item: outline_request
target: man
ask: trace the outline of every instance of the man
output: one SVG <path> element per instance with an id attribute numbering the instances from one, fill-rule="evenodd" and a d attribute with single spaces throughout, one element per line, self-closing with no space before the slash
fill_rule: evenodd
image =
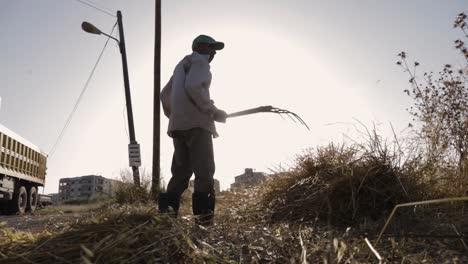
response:
<path id="1" fill-rule="evenodd" d="M 211 225 L 213 221 L 214 210 L 215 206 L 214 177 L 215 168 L 212 138 L 218 136 L 214 121 L 225 123 L 227 114 L 216 107 L 211 99 L 209 90 L 211 81 L 210 63 L 213 59 L 217 50 L 221 50 L 225 47 L 223 42 L 219 42 L 206 35 L 201 35 L 193 40 L 192 47 L 193 53 L 185 57 L 176 67 L 170 80 L 161 93 L 161 100 L 165 115 L 169 118 L 168 135 L 173 138 L 174 151 L 171 169 L 172 175 L 167 187 L 167 193 L 161 193 L 159 197 L 159 212 L 167 212 L 171 211 L 176 216 L 179 209 L 180 197 L 187 188 L 191 175 L 195 174 L 194 192 L 192 196 L 192 208 L 198 224 L 205 225 Z"/>

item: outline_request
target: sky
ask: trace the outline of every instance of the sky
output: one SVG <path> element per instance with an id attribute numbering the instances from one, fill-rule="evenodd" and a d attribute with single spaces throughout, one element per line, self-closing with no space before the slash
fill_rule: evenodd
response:
<path id="1" fill-rule="evenodd" d="M 215 178 L 220 180 L 222 189 L 226 189 L 247 168 L 266 173 L 293 165 L 295 157 L 308 148 L 340 142 L 355 129 L 353 124 L 360 122 L 370 127 L 375 123 L 384 135 L 388 135 L 391 127 L 398 133 L 405 130 L 412 118 L 406 110 L 413 102 L 402 92 L 409 86 L 407 74 L 395 64 L 400 51 L 407 51 L 410 61 L 418 60 L 423 71 L 438 71 L 445 63 L 460 64 L 462 59 L 453 47 L 453 41 L 461 36 L 452 26 L 457 13 L 468 11 L 467 0 L 438 1 L 432 0 L 355 1 L 343 0 L 251 0 L 223 1 L 215 0 L 193 1 L 188 0 L 166 1 L 162 0 L 162 83 L 167 82 L 176 64 L 191 51 L 191 42 L 198 34 L 207 34 L 227 44 L 211 64 L 213 79 L 210 90 L 216 105 L 228 113 L 265 105 L 288 109 L 300 115 L 309 125 L 310 131 L 296 123 L 272 114 L 260 114 L 229 119 L 226 124 L 218 124 L 219 137 L 214 140 L 216 168 Z M 107 38 L 82 32 L 80 25 L 84 21 L 90 22 L 105 32 L 110 33 L 116 19 L 81 2 L 88 2 L 112 13 L 122 10 L 135 124 L 136 138 L 142 149 L 142 170 L 150 173 L 152 160 L 154 33 L 154 1 L 146 0 L 127 1 L 123 0 L 0 0 L 1 39 L 0 44 L 0 123 L 35 144 L 46 153 L 50 152 L 78 98 Z M 119 180 L 121 171 L 128 168 L 128 138 L 121 59 L 117 43 L 110 41 L 68 128 L 53 155 L 49 156 L 46 182 L 44 193 L 57 192 L 59 178 L 96 174 Z M 168 120 L 163 116 L 161 120 L 161 167 L 163 179 L 168 182 L 173 148 L 171 140 L 166 134 Z"/>

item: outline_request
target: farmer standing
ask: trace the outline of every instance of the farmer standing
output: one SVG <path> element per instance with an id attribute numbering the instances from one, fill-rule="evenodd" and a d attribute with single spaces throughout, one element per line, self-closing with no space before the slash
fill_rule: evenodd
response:
<path id="1" fill-rule="evenodd" d="M 214 176 L 215 168 L 212 139 L 218 136 L 214 122 L 226 122 L 227 113 L 217 108 L 211 99 L 209 90 L 212 77 L 210 70 L 210 63 L 213 59 L 217 50 L 221 50 L 225 47 L 223 42 L 219 42 L 206 35 L 200 35 L 193 40 L 192 47 L 193 53 L 185 57 L 177 65 L 170 80 L 161 93 L 161 100 L 165 115 L 169 118 L 168 135 L 173 138 L 174 151 L 171 169 L 172 175 L 167 187 L 167 193 L 159 194 L 159 212 L 171 212 L 177 215 L 182 193 L 187 189 L 191 175 L 195 174 L 194 192 L 192 196 L 192 207 L 197 223 L 204 225 L 212 225 L 215 206 Z"/>

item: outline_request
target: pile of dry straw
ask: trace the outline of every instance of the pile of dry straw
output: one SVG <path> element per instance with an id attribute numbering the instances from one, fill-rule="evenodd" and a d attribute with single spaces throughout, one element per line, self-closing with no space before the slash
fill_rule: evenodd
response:
<path id="1" fill-rule="evenodd" d="M 189 201 L 185 201 L 182 208 L 182 217 L 175 219 L 157 213 L 154 203 L 109 204 L 91 216 L 71 223 L 61 230 L 31 233 L 5 229 L 0 230 L 0 263 L 272 263 L 366 263 L 370 251 L 363 238 L 374 240 L 393 207 L 400 203 L 443 197 L 448 194 L 429 181 L 427 166 L 422 166 L 420 160 L 402 156 L 399 148 L 388 147 L 379 140 L 372 140 L 366 145 L 333 145 L 308 152 L 298 157 L 296 165 L 289 171 L 276 174 L 260 186 L 238 192 L 223 192 L 217 196 L 216 226 L 205 228 L 196 225 L 191 217 Z M 467 218 L 463 205 L 450 205 L 443 207 L 424 207 L 412 208 L 399 215 L 398 219 L 411 219 L 389 229 L 395 231 L 407 227 L 428 235 L 439 226 L 452 226 L 461 233 L 461 237 L 400 237 L 396 235 L 386 236 L 376 248 L 385 261 L 402 263 L 468 263 L 466 255 Z M 140 191 L 128 195 L 120 194 L 119 202 L 142 200 L 149 196 L 141 195 Z M 370 261 L 375 262 L 375 257 L 371 256 Z"/>

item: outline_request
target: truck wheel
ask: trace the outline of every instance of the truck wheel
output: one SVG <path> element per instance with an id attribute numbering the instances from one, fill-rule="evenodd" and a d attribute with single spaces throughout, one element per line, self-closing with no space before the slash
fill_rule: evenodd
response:
<path id="1" fill-rule="evenodd" d="M 28 197 L 26 189 L 24 186 L 20 186 L 20 187 L 17 192 L 18 193 L 15 193 L 12 201 L 11 208 L 13 211 L 13 213 L 17 213 L 21 214 L 25 212 L 27 205 Z"/>
<path id="2" fill-rule="evenodd" d="M 34 212 L 37 206 L 38 200 L 38 195 L 36 187 L 32 186 L 29 191 L 28 195 L 27 210 L 30 212 Z"/>

